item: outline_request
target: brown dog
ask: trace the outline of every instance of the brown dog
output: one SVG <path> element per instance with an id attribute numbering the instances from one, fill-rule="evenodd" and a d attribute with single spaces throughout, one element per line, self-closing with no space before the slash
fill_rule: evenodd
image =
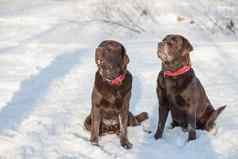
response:
<path id="1" fill-rule="evenodd" d="M 204 89 L 199 80 L 195 75 L 194 71 L 191 67 L 191 64 L 189 54 L 193 49 L 192 45 L 191 45 L 187 39 L 180 35 L 167 35 L 163 40 L 163 41 L 159 43 L 157 52 L 158 56 L 162 61 L 162 69 L 158 76 L 157 83 L 157 93 L 159 101 L 159 118 L 158 127 L 154 137 L 157 139 L 162 137 L 163 132 L 169 111 L 171 111 L 172 121 L 172 127 L 179 126 L 183 128 L 188 130 L 189 133 L 188 140 L 192 140 L 196 139 L 196 133 L 195 129 L 203 129 L 208 131 L 212 129 L 215 125 L 215 121 L 220 113 L 224 110 L 225 106 L 223 106 L 215 110 L 211 104 L 206 94 Z"/>
<path id="2" fill-rule="evenodd" d="M 148 118 L 148 114 L 144 112 L 134 117 L 129 111 L 129 102 L 131 95 L 132 81 L 132 77 L 131 73 L 127 69 L 127 64 L 129 63 L 129 59 L 126 53 L 126 51 L 122 44 L 118 42 L 110 40 L 106 40 L 101 43 L 96 50 L 96 56 L 95 58 L 98 69 L 95 76 L 95 81 L 93 90 L 92 95 L 92 107 L 90 115 L 86 119 L 84 124 L 87 130 L 91 131 L 91 143 L 98 146 L 98 139 L 99 135 L 103 135 L 107 133 L 115 133 L 120 135 L 120 142 L 123 147 L 127 149 L 131 149 L 132 145 L 128 140 L 127 133 L 127 127 L 140 125 L 140 123 Z"/>

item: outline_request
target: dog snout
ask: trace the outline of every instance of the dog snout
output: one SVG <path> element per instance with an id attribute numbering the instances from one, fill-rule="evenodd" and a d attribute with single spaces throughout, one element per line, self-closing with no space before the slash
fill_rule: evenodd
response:
<path id="1" fill-rule="evenodd" d="M 161 54 L 165 56 L 167 56 L 169 47 L 167 43 L 168 42 L 161 42 L 160 44 L 159 42 L 158 53 L 160 57 L 161 55 Z"/>

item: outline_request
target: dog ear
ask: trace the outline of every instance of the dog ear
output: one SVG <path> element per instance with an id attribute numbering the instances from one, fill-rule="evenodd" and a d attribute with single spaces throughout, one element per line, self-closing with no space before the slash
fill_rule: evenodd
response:
<path id="1" fill-rule="evenodd" d="M 123 56 L 123 67 L 126 68 L 128 63 L 129 63 L 129 58 L 126 52 L 126 50 L 122 44 L 121 47 L 121 48 L 124 55 Z"/>
<path id="2" fill-rule="evenodd" d="M 183 41 L 183 49 L 182 54 L 183 56 L 190 53 L 192 50 L 193 52 L 193 46 L 191 44 L 186 38 L 182 37 Z"/>
<path id="3" fill-rule="evenodd" d="M 157 47 L 156 53 L 158 58 L 160 58 L 159 54 L 159 50 L 160 46 L 162 43 L 163 42 L 158 42 Z"/>
<path id="4" fill-rule="evenodd" d="M 97 47 L 96 50 L 95 57 L 95 61 L 97 65 L 99 65 L 103 62 L 102 61 L 104 50 L 102 47 Z"/>
<path id="5" fill-rule="evenodd" d="M 127 54 L 124 54 L 123 61 L 123 65 L 126 67 L 129 62 L 129 58 Z"/>

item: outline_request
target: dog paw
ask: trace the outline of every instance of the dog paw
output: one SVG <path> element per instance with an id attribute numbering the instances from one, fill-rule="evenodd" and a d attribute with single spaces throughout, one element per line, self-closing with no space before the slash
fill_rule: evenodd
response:
<path id="1" fill-rule="evenodd" d="M 190 132 L 189 133 L 188 141 L 191 141 L 196 139 L 196 132 L 194 131 Z"/>
<path id="2" fill-rule="evenodd" d="M 120 142 L 122 147 L 126 149 L 131 149 L 132 148 L 132 144 L 127 140 L 129 139 L 122 137 L 124 138 L 121 138 Z"/>
<path id="3" fill-rule="evenodd" d="M 154 136 L 155 139 L 157 140 L 161 138 L 162 136 L 162 134 L 160 133 L 156 133 Z"/>
<path id="4" fill-rule="evenodd" d="M 195 138 L 188 138 L 188 142 L 195 140 L 196 140 L 196 136 Z"/>
<path id="5" fill-rule="evenodd" d="M 99 146 L 99 143 L 94 141 L 91 141 L 91 144 L 94 146 Z"/>
<path id="6" fill-rule="evenodd" d="M 91 144 L 95 146 L 99 146 L 98 139 L 93 138 L 93 139 L 90 140 Z"/>
<path id="7" fill-rule="evenodd" d="M 124 149 L 128 149 L 127 150 L 132 148 L 133 146 L 134 145 L 129 142 L 126 143 L 121 143 L 121 145 Z"/>
<path id="8" fill-rule="evenodd" d="M 208 131 L 209 133 L 210 134 L 215 136 L 218 132 L 218 129 L 215 127 Z"/>

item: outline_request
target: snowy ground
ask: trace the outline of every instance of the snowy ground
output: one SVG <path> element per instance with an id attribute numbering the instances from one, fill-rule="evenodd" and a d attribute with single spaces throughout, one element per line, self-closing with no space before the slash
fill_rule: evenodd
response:
<path id="1" fill-rule="evenodd" d="M 187 21 L 177 22 L 177 16 L 185 15 L 196 20 L 206 22 L 206 17 L 194 11 L 195 4 L 188 0 L 177 1 L 173 0 L 161 1 L 155 5 L 163 11 L 157 18 L 159 24 L 154 28 L 152 33 L 146 33 L 134 36 L 116 33 L 108 34 L 107 27 L 90 20 L 90 9 L 96 4 L 92 1 L 74 0 L 26 0 L 22 1 L 14 0 L 0 0 L 0 121 L 0 159 L 40 159 L 44 158 L 71 159 L 113 158 L 130 159 L 158 158 L 163 159 L 173 158 L 182 159 L 190 157 L 200 159 L 237 159 L 238 153 L 238 69 L 237 65 L 238 59 L 237 53 L 238 43 L 234 36 L 212 35 L 206 31 L 201 23 L 191 24 Z M 187 135 L 179 128 L 165 130 L 163 139 L 157 141 L 153 140 L 153 134 L 149 135 L 142 131 L 144 127 L 129 128 L 129 138 L 133 145 L 133 149 L 128 151 L 121 148 L 118 138 L 114 135 L 106 136 L 100 139 L 100 148 L 91 145 L 88 140 L 90 135 L 83 127 L 83 122 L 90 109 L 90 98 L 96 67 L 94 63 L 94 50 L 100 41 L 107 39 L 115 39 L 121 41 L 126 47 L 130 60 L 129 69 L 134 75 L 132 99 L 130 110 L 134 112 L 148 111 L 151 119 L 144 125 L 154 132 L 156 125 L 158 104 L 155 91 L 157 75 L 160 69 L 160 62 L 156 56 L 157 42 L 169 33 L 179 33 L 188 37 L 194 46 L 194 50 L 191 54 L 194 69 L 206 89 L 209 96 L 215 107 L 227 104 L 227 108 L 217 121 L 218 132 L 215 136 L 203 131 L 198 131 L 198 139 L 190 143 L 186 143 Z"/>

